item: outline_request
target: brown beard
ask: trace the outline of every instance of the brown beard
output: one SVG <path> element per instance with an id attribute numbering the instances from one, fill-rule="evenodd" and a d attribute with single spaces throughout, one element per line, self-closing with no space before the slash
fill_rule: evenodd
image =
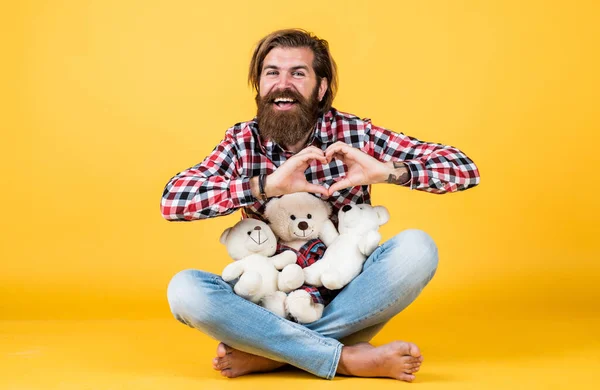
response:
<path id="1" fill-rule="evenodd" d="M 274 91 L 262 98 L 257 94 L 255 99 L 257 104 L 258 110 L 257 114 L 259 133 L 265 139 L 269 139 L 284 147 L 289 147 L 297 144 L 304 139 L 313 131 L 319 115 L 318 86 L 318 82 L 314 89 L 309 101 L 296 91 L 290 89 Z M 285 111 L 276 110 L 274 100 L 277 98 L 290 98 L 295 100 L 294 107 Z"/>

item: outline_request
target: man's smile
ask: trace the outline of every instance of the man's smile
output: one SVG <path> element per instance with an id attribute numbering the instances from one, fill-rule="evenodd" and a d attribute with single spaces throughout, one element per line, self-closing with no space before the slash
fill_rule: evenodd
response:
<path id="1" fill-rule="evenodd" d="M 274 99 L 273 103 L 276 109 L 281 110 L 288 110 L 298 103 L 295 99 L 289 98 L 277 98 L 275 99 Z"/>

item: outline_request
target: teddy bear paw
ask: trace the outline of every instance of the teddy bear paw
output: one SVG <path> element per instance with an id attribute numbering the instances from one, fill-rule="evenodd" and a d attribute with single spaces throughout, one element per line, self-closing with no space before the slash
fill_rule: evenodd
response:
<path id="1" fill-rule="evenodd" d="M 297 290 L 292 292 L 287 296 L 286 303 L 286 309 L 290 316 L 299 323 L 304 324 L 313 322 L 321 318 L 324 307 L 323 304 L 314 303 L 310 294 L 305 290 Z"/>
<path id="2" fill-rule="evenodd" d="M 309 285 L 317 287 L 319 287 L 323 286 L 321 279 L 321 275 L 319 271 L 316 267 L 312 266 L 303 269 L 304 277 L 304 282 Z"/>
<path id="3" fill-rule="evenodd" d="M 343 288 L 345 285 L 340 275 L 336 273 L 330 272 L 326 272 L 328 273 L 324 273 L 321 277 L 321 280 L 323 284 L 327 289 L 332 290 L 337 290 Z"/>

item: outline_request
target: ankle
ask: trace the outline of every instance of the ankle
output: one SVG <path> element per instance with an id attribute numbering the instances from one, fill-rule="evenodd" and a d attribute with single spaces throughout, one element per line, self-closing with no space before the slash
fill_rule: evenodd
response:
<path id="1" fill-rule="evenodd" d="M 342 375 L 352 375 L 352 370 L 353 364 L 355 360 L 356 354 L 355 347 L 351 346 L 343 346 L 342 349 L 336 372 Z"/>

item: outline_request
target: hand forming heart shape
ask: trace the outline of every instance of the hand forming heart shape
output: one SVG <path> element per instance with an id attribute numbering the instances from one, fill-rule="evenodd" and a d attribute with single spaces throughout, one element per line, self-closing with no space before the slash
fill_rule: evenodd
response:
<path id="1" fill-rule="evenodd" d="M 297 192 L 306 192 L 319 193 L 327 198 L 337 191 L 349 187 L 373 184 L 385 180 L 389 169 L 385 163 L 381 162 L 358 149 L 342 142 L 336 142 L 327 148 L 325 152 L 316 147 L 312 146 L 306 148 L 290 158 L 269 176 L 267 182 L 267 193 L 271 196 L 277 196 Z M 323 186 L 307 182 L 304 172 L 313 160 L 326 164 L 330 163 L 335 158 L 343 162 L 348 168 L 346 175 L 327 189 Z"/>

